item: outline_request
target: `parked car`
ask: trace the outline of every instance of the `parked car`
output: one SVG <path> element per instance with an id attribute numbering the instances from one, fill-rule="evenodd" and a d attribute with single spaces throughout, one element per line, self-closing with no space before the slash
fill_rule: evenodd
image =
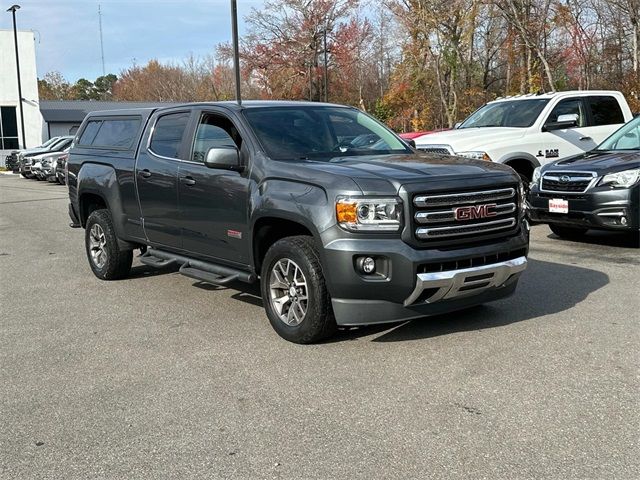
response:
<path id="1" fill-rule="evenodd" d="M 45 148 L 29 150 L 22 152 L 18 154 L 21 175 L 26 178 L 36 178 L 32 172 L 32 168 L 33 164 L 38 162 L 39 159 L 33 160 L 40 155 L 57 152 L 60 152 L 70 147 L 75 136 L 65 136 L 60 138 Z"/>
<path id="2" fill-rule="evenodd" d="M 488 103 L 471 115 L 453 130 L 415 138 L 417 148 L 424 151 L 446 155 L 455 155 L 476 159 L 489 160 L 511 166 L 527 183 L 531 180 L 534 169 L 547 163 L 591 150 L 626 122 L 632 119 L 632 113 L 623 95 L 614 91 L 570 91 L 564 92 L 518 96 L 499 99 Z"/>
<path id="3" fill-rule="evenodd" d="M 135 248 L 143 250 L 140 261 L 153 267 L 180 265 L 180 274 L 215 285 L 261 281 L 262 296 L 269 322 L 281 337 L 300 344 L 314 342 L 330 336 L 338 327 L 398 321 L 449 312 L 512 295 L 520 275 L 527 265 L 528 237 L 520 178 L 511 168 L 498 164 L 417 153 L 388 128 L 356 108 L 307 102 L 244 102 L 240 106 L 232 102 L 191 104 L 168 108 L 89 113 L 83 122 L 67 163 L 72 226 L 85 228 L 85 247 L 90 268 L 99 279 L 112 280 L 128 276 Z M 360 143 L 366 135 L 376 135 L 379 141 Z M 359 139 L 355 146 L 345 138 Z"/>
<path id="4" fill-rule="evenodd" d="M 640 117 L 637 117 L 618 130 L 595 149 L 589 152 L 543 166 L 536 169 L 528 198 L 531 220 L 548 223 L 552 231 L 560 237 L 578 237 L 590 229 L 597 229 L 638 232 L 640 228 Z"/>
<path id="5" fill-rule="evenodd" d="M 36 179 L 41 180 L 49 180 L 56 181 L 55 170 L 57 161 L 61 157 L 67 156 L 70 146 L 59 152 L 54 152 L 31 157 L 34 163 L 32 167 L 32 172 Z"/>
<path id="6" fill-rule="evenodd" d="M 11 170 L 15 173 L 19 173 L 20 170 L 19 157 L 18 157 L 20 153 L 30 153 L 37 150 L 44 150 L 55 142 L 62 137 L 53 137 L 41 145 L 32 149 L 22 150 L 17 150 L 11 151 L 9 155 L 5 159 L 5 165 L 8 170 Z"/>
<path id="7" fill-rule="evenodd" d="M 415 140 L 416 138 L 431 134 L 449 130 L 450 129 L 444 128 L 443 129 L 439 129 L 428 131 L 411 132 L 407 132 L 399 134 L 400 137 L 406 140 Z"/>
<path id="8" fill-rule="evenodd" d="M 54 174 L 52 178 L 60 184 L 65 186 L 66 182 L 66 176 L 65 172 L 66 162 L 68 158 L 68 153 L 67 153 L 57 158 L 54 169 Z"/>

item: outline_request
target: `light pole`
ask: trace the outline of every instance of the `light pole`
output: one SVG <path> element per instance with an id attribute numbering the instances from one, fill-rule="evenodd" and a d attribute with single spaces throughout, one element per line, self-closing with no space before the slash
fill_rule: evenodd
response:
<path id="1" fill-rule="evenodd" d="M 237 4 L 236 0 L 231 0 L 232 27 L 233 45 L 234 64 L 236 99 L 237 103 L 241 106 L 241 93 L 240 70 L 239 46 L 237 12 Z"/>
<path id="2" fill-rule="evenodd" d="M 12 12 L 14 36 L 15 50 L 16 63 L 19 104 L 22 137 L 23 143 L 23 148 L 27 149 L 26 148 L 26 142 L 24 122 L 23 108 L 22 101 L 21 80 L 19 58 L 18 43 L 16 21 L 16 10 L 22 8 L 16 4 L 10 7 L 6 12 Z"/>

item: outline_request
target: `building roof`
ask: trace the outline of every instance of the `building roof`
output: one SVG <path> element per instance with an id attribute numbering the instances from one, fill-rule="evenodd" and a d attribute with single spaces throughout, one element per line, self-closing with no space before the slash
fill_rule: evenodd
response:
<path id="1" fill-rule="evenodd" d="M 129 102 L 107 101 L 91 101 L 43 100 L 40 103 L 40 111 L 46 123 L 58 122 L 80 123 L 89 112 L 97 111 L 142 108 L 165 107 L 176 105 L 179 103 L 159 102 Z"/>

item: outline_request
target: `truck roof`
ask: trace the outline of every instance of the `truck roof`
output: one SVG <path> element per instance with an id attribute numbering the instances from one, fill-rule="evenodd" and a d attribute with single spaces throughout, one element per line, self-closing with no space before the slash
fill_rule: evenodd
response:
<path id="1" fill-rule="evenodd" d="M 280 100 L 246 100 L 240 105 L 235 101 L 231 101 L 204 102 L 180 103 L 169 106 L 163 105 L 158 105 L 158 107 L 152 107 L 114 110 L 104 110 L 89 112 L 86 117 L 106 116 L 104 115 L 116 116 L 138 115 L 145 112 L 149 115 L 156 110 L 173 109 L 183 107 L 200 107 L 213 106 L 224 107 L 230 110 L 238 110 L 265 107 L 322 106 L 326 106 L 346 108 L 354 108 L 343 105 L 308 101 Z"/>
<path id="2" fill-rule="evenodd" d="M 554 92 L 540 93 L 535 93 L 520 95 L 516 95 L 496 98 L 496 99 L 487 103 L 522 100 L 527 99 L 549 99 L 558 97 L 573 96 L 594 96 L 603 95 L 622 96 L 622 93 L 618 91 L 604 90 L 573 90 L 569 91 Z"/>

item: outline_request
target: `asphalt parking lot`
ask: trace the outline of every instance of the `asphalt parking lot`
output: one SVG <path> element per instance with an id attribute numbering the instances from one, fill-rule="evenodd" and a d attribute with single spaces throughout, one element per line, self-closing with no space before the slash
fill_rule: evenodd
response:
<path id="1" fill-rule="evenodd" d="M 640 466 L 639 434 L 640 254 L 631 237 L 594 234 L 581 243 L 558 240 L 544 225 L 533 228 L 530 265 L 514 297 L 460 313 L 389 326 L 343 331 L 329 343 L 303 347 L 280 340 L 268 323 L 255 288 L 223 289 L 200 284 L 173 271 L 158 272 L 136 262 L 130 280 L 105 283 L 92 276 L 83 249 L 83 231 L 68 228 L 66 188 L 0 174 L 0 478 L 6 479 L 311 478 L 637 479 Z"/>

